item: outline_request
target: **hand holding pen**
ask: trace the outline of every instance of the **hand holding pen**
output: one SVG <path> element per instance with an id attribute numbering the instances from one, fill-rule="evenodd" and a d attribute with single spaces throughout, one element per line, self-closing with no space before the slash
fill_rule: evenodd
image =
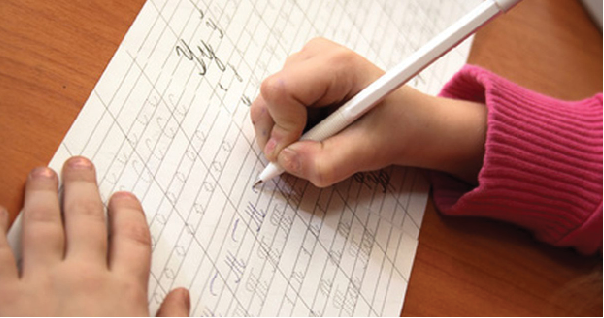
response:
<path id="1" fill-rule="evenodd" d="M 308 180 L 320 188 L 343 180 L 360 171 L 376 170 L 394 164 L 443 170 L 473 180 L 482 162 L 485 120 L 485 111 L 483 105 L 465 101 L 458 101 L 430 96 L 405 86 L 390 93 L 367 114 L 338 133 L 320 142 L 308 140 L 298 141 L 306 126 L 312 126 L 327 112 L 332 111 L 381 76 L 384 72 L 364 58 L 345 48 L 327 40 L 319 38 L 308 43 L 302 51 L 289 57 L 282 70 L 262 82 L 261 93 L 253 103 L 251 109 L 251 117 L 255 127 L 257 143 L 269 160 L 278 162 L 289 174 Z"/>
<path id="2" fill-rule="evenodd" d="M 325 186 L 346 178 L 356 171 L 373 170 L 390 164 L 410 161 L 411 165 L 445 171 L 469 181 L 474 181 L 481 162 L 476 155 L 477 149 L 456 149 L 460 146 L 469 146 L 475 148 L 484 140 L 484 132 L 479 139 L 466 136 L 467 130 L 462 127 L 460 136 L 453 134 L 454 138 L 465 137 L 468 141 L 452 140 L 455 149 L 446 149 L 450 144 L 429 147 L 420 151 L 412 147 L 413 154 L 429 155 L 418 164 L 406 157 L 395 159 L 383 152 L 408 145 L 392 144 L 393 137 L 411 136 L 414 132 L 405 130 L 394 136 L 388 133 L 383 134 L 376 140 L 367 137 L 377 131 L 385 129 L 391 132 L 408 124 L 412 128 L 415 123 L 405 119 L 422 119 L 410 113 L 400 117 L 402 107 L 385 116 L 396 119 L 392 127 L 383 127 L 388 121 L 377 121 L 372 129 L 367 129 L 358 135 L 329 141 L 333 136 L 353 123 L 374 108 L 378 108 L 387 100 L 399 99 L 404 90 L 400 88 L 415 75 L 490 20 L 502 12 L 509 10 L 519 0 L 487 0 L 392 69 L 385 73 L 354 53 L 333 43 L 319 39 L 311 42 L 300 52 L 289 57 L 283 69 L 263 82 L 260 95 L 252 105 L 251 116 L 256 129 L 257 142 L 271 162 L 262 172 L 256 185 L 267 181 L 287 171 L 294 175 L 307 179 L 318 186 Z M 345 100 L 347 102 L 310 130 L 302 135 L 303 130 L 314 112 L 305 113 L 307 109 L 341 105 Z M 315 141 L 315 155 L 308 155 L 309 149 L 292 143 L 298 141 Z M 477 119 L 482 111 L 471 110 L 470 120 Z M 429 103 L 430 97 L 425 95 L 417 105 Z M 443 105 L 449 102 L 432 100 L 432 104 Z M 448 161 L 442 162 L 432 156 L 440 156 Z M 455 160 L 464 160 L 462 168 Z M 481 131 L 484 131 L 484 118 L 482 118 Z M 445 128 L 455 123 L 444 122 Z M 394 104 L 404 105 L 404 99 Z M 427 131 L 418 136 L 428 137 Z M 367 156 L 376 158 L 369 161 L 365 160 Z M 399 117 L 390 117 L 398 112 Z M 444 129 L 443 133 L 452 133 Z M 329 148 L 336 143 L 334 149 Z"/>

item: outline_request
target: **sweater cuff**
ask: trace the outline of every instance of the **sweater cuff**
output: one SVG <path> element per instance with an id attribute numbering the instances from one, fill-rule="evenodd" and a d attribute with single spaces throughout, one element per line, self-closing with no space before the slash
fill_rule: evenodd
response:
<path id="1" fill-rule="evenodd" d="M 582 253 L 593 253 L 602 247 L 602 94 L 580 101 L 562 101 L 522 88 L 479 67 L 467 65 L 459 71 L 441 92 L 440 96 L 484 103 L 487 108 L 487 127 L 484 163 L 478 177 L 478 186 L 468 185 L 445 174 L 434 172 L 432 178 L 434 200 L 437 207 L 444 214 L 485 216 L 514 223 L 532 231 L 538 239 L 552 245 L 577 247 Z"/>

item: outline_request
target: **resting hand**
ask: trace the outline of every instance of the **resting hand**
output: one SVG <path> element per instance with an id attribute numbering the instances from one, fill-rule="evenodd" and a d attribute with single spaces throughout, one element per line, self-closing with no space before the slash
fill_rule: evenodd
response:
<path id="1" fill-rule="evenodd" d="M 253 103 L 251 109 L 251 118 L 254 123 L 257 143 L 270 161 L 277 161 L 288 173 L 308 180 L 318 186 L 327 186 L 345 179 L 357 172 L 375 170 L 394 164 L 442 170 L 468 180 L 474 180 L 482 162 L 485 122 L 484 106 L 468 102 L 448 100 L 427 95 L 408 87 L 403 87 L 391 93 L 367 114 L 339 133 L 321 142 L 307 141 L 298 142 L 307 124 L 314 125 L 317 118 L 325 117 L 325 112 L 339 106 L 380 77 L 385 72 L 352 51 L 330 41 L 319 38 L 311 41 L 299 52 L 289 57 L 282 70 L 264 80 L 261 86 L 260 94 Z"/>
<path id="2" fill-rule="evenodd" d="M 60 208 L 57 191 L 58 178 L 55 172 L 48 168 L 37 168 L 31 172 L 26 182 L 22 232 L 23 252 L 22 273 L 18 270 L 14 257 L 6 239 L 8 216 L 6 210 L 0 208 L 0 281 L 0 316 L 148 316 L 147 292 L 151 257 L 150 234 L 141 205 L 134 195 L 124 192 L 114 193 L 108 204 L 108 210 L 110 229 L 109 240 L 103 206 L 98 192 L 94 167 L 87 158 L 75 157 L 68 160 L 62 169 L 63 185 L 63 200 Z M 188 315 L 188 292 L 184 289 L 177 289 L 168 295 L 158 314 L 163 315 Z"/>

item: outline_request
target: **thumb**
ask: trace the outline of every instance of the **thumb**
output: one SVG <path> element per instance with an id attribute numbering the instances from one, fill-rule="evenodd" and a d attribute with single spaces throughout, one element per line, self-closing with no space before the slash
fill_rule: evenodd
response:
<path id="1" fill-rule="evenodd" d="M 190 305 L 189 291 L 185 288 L 179 288 L 171 291 L 166 297 L 162 303 L 156 314 L 157 317 L 189 317 Z"/>
<path id="2" fill-rule="evenodd" d="M 376 157 L 377 149 L 375 149 L 375 145 L 368 142 L 362 142 L 365 140 L 345 131 L 332 137 L 320 142 L 314 141 L 300 141 L 292 144 L 279 153 L 278 160 L 279 165 L 284 168 L 287 172 L 297 177 L 305 179 L 319 187 L 325 187 L 341 181 L 360 171 L 375 170 L 383 167 L 380 162 Z"/>

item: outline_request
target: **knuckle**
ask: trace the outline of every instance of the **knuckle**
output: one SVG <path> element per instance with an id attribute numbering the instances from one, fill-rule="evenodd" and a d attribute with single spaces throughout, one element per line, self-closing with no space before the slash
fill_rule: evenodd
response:
<path id="1" fill-rule="evenodd" d="M 277 134 L 282 136 L 288 142 L 293 142 L 300 137 L 303 131 L 305 123 L 301 121 L 301 118 L 292 116 L 281 116 L 273 129 Z"/>
<path id="2" fill-rule="evenodd" d="M 55 222 L 60 219 L 60 215 L 54 208 L 50 207 L 43 206 L 45 207 L 37 207 L 25 210 L 25 216 L 29 223 L 30 222 L 51 223 Z"/>
<path id="3" fill-rule="evenodd" d="M 272 101 L 281 94 L 280 92 L 282 89 L 281 81 L 277 74 L 273 74 L 265 79 L 261 84 L 260 91 L 263 98 L 268 101 Z"/>
<path id="4" fill-rule="evenodd" d="M 147 296 L 147 292 L 146 287 L 137 280 L 133 279 L 121 279 L 116 281 L 118 281 L 120 293 L 127 299 L 137 302 L 146 302 Z"/>
<path id="5" fill-rule="evenodd" d="M 254 122 L 255 123 L 256 122 L 261 118 L 262 114 L 266 112 L 266 111 L 265 107 L 261 105 L 257 102 L 254 102 L 250 108 L 250 117 L 253 123 Z"/>
<path id="6" fill-rule="evenodd" d="M 51 284 L 56 281 L 63 281 L 67 286 L 71 286 L 75 289 L 82 291 L 94 292 L 98 287 L 104 284 L 107 278 L 107 270 L 98 264 L 79 259 L 74 259 L 67 261 L 61 266 L 57 267 L 55 271 L 51 275 L 46 283 Z"/>
<path id="7" fill-rule="evenodd" d="M 346 48 L 342 47 L 337 47 L 332 50 L 331 54 L 328 59 L 328 62 L 338 68 L 349 68 L 354 66 L 355 62 L 358 57 L 354 52 Z"/>
<path id="8" fill-rule="evenodd" d="M 47 223 L 41 224 L 35 224 L 31 223 L 23 226 L 28 228 L 23 234 L 23 242 L 24 246 L 31 243 L 35 244 L 43 242 L 48 249 L 57 250 L 61 250 L 63 247 L 64 230 L 60 225 Z"/>
<path id="9" fill-rule="evenodd" d="M 80 200 L 71 203 L 65 207 L 65 213 L 69 215 L 76 215 L 86 217 L 91 219 L 95 221 L 105 221 L 104 210 L 102 205 L 100 201 L 94 200 Z"/>
<path id="10" fill-rule="evenodd" d="M 287 66 L 288 66 L 292 64 L 296 61 L 298 60 L 301 55 L 302 52 L 299 52 L 288 56 L 285 61 L 284 65 Z"/>
<path id="11" fill-rule="evenodd" d="M 320 163 L 318 160 L 315 164 L 314 172 L 310 180 L 314 185 L 320 188 L 324 188 L 329 186 L 334 183 L 334 176 L 333 169 L 328 168 Z"/>
<path id="12" fill-rule="evenodd" d="M 332 42 L 323 37 L 315 37 L 310 40 L 304 45 L 303 50 L 306 50 L 311 48 L 315 46 L 319 46 L 323 45 L 327 43 L 331 43 Z"/>

